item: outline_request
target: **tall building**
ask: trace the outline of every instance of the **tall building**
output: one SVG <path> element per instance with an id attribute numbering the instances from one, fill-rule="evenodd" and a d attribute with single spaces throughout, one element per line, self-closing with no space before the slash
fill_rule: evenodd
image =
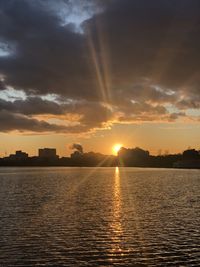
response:
<path id="1" fill-rule="evenodd" d="M 39 149 L 38 152 L 39 157 L 41 158 L 52 159 L 58 158 L 58 156 L 56 154 L 56 149 L 54 148 L 42 148 L 44 149 Z"/>

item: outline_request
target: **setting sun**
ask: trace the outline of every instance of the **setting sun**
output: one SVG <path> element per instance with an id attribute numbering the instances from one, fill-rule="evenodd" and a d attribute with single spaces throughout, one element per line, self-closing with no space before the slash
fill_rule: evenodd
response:
<path id="1" fill-rule="evenodd" d="M 115 144 L 112 148 L 113 154 L 116 155 L 117 155 L 117 154 L 121 148 L 122 146 L 122 144 Z"/>

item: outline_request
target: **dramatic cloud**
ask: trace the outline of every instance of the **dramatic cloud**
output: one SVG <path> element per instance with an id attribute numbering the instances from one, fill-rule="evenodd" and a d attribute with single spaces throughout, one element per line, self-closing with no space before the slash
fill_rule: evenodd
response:
<path id="1" fill-rule="evenodd" d="M 36 97 L 30 97 L 25 100 L 16 100 L 13 102 L 7 101 L 0 99 L 0 110 L 5 110 L 10 111 L 16 113 L 20 113 L 25 115 L 29 115 L 48 114 L 57 114 L 55 115 L 63 114 L 62 107 L 58 104 L 54 102 L 45 100 L 40 99 L 42 98 Z"/>
<path id="2" fill-rule="evenodd" d="M 27 120 L 27 118 L 29 122 L 34 119 L 35 123 L 40 117 L 44 120 L 45 118 L 49 125 L 51 126 L 51 120 L 59 122 L 60 127 L 54 127 L 54 126 L 47 128 L 51 131 L 55 131 L 56 128 L 59 132 L 63 130 L 63 132 L 75 133 L 88 132 L 94 129 L 103 128 L 107 127 L 111 122 L 114 118 L 114 114 L 110 110 L 109 108 L 105 106 L 100 103 L 83 101 L 63 103 L 59 104 L 55 102 L 47 100 L 43 100 L 38 97 L 29 97 L 24 100 L 16 100 L 12 102 L 0 99 L 0 113 L 7 115 L 7 112 L 11 117 L 12 113 L 16 121 L 13 127 L 16 127 L 17 123 L 17 120 L 22 118 Z M 22 131 L 24 128 L 19 127 L 18 130 Z M 36 129 L 33 123 L 33 131 L 37 130 Z M 47 127 L 44 127 L 44 130 L 46 133 Z M 7 123 L 3 125 L 6 127 Z M 31 130 L 28 127 L 27 130 Z M 12 122 L 7 122 L 10 124 Z"/>
<path id="3" fill-rule="evenodd" d="M 0 0 L 0 49 L 6 49 L 6 53 L 0 53 L 0 105 L 1 119 L 4 123 L 0 130 L 5 131 L 15 130 L 24 131 L 86 132 L 109 126 L 113 123 L 131 123 L 141 121 L 173 121 L 185 117 L 188 109 L 200 109 L 200 55 L 199 51 L 200 41 L 200 2 L 196 0 L 176 0 L 172 1 L 164 0 L 114 0 L 104 1 L 92 0 L 82 1 L 60 0 L 56 1 L 48 0 L 44 1 L 40 0 L 33 1 L 29 0 Z M 13 88 L 19 92 L 19 97 L 12 101 L 3 99 L 3 93 Z M 59 120 L 59 126 L 43 116 Z M 48 99 L 48 95 L 55 95 L 55 99 Z M 25 95 L 24 99 L 20 98 L 21 90 Z M 8 115 L 13 124 L 7 122 Z"/>
<path id="4" fill-rule="evenodd" d="M 69 130 L 68 127 L 56 125 L 54 124 L 50 124 L 44 121 L 39 121 L 35 119 L 28 118 L 28 117 L 17 114 L 10 113 L 5 111 L 0 111 L 0 120 L 1 122 L 0 127 L 0 131 L 6 131 L 4 132 L 18 130 L 21 132 L 28 131 L 43 132 L 47 132 L 51 131 L 56 132 L 66 132 Z"/>
<path id="5" fill-rule="evenodd" d="M 4 80 L 0 80 L 0 91 L 5 89 L 5 85 L 3 81 Z"/>

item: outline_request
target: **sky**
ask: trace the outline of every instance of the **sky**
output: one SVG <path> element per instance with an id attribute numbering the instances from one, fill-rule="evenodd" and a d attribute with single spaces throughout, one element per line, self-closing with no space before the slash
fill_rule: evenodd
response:
<path id="1" fill-rule="evenodd" d="M 71 143 L 81 143 L 85 151 L 93 151 L 108 154 L 112 153 L 112 147 L 116 142 L 128 147 L 141 147 L 148 150 L 153 154 L 181 152 L 189 147 L 200 149 L 199 139 L 200 133 L 200 52 L 200 0 L 84 0 L 0 0 L 0 157 L 21 149 L 32 155 L 36 155 L 39 147 L 55 147 L 61 156 L 69 155 Z"/>

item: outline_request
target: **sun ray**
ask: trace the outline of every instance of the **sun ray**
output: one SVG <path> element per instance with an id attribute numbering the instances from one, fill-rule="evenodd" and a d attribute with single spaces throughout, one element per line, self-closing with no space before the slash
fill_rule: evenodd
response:
<path id="1" fill-rule="evenodd" d="M 102 167 L 105 162 L 109 160 L 109 156 L 106 156 L 102 161 L 98 163 L 98 165 L 92 168 L 91 169 L 89 173 L 88 173 L 80 179 L 80 181 L 77 185 L 72 188 L 71 189 L 68 193 L 71 194 L 73 194 L 80 186 L 82 184 L 88 180 L 98 169 L 100 167 Z"/>
<path id="2" fill-rule="evenodd" d="M 105 45 L 107 44 L 104 32 L 103 31 L 102 27 L 98 21 L 96 27 L 97 33 L 97 37 L 96 35 L 95 41 L 89 28 L 86 28 L 87 37 L 89 49 L 91 57 L 92 64 L 94 65 L 94 69 L 98 87 L 99 87 L 100 94 L 104 103 L 112 103 L 111 98 L 111 91 L 110 66 L 108 58 L 109 58 L 108 47 Z"/>

